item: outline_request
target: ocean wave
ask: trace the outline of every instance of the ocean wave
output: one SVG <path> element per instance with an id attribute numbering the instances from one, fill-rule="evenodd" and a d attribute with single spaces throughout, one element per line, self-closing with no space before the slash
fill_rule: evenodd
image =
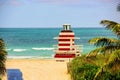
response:
<path id="1" fill-rule="evenodd" d="M 13 49 L 14 52 L 22 52 L 28 50 L 26 49 Z"/>
<path id="2" fill-rule="evenodd" d="M 11 51 L 13 49 L 6 49 L 7 51 Z"/>
<path id="3" fill-rule="evenodd" d="M 34 50 L 53 50 L 55 48 L 31 48 Z"/>

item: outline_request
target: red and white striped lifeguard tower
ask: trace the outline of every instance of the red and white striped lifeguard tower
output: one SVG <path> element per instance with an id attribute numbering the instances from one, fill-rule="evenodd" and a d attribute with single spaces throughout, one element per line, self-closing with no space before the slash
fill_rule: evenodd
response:
<path id="1" fill-rule="evenodd" d="M 71 25 L 67 24 L 64 24 L 63 26 L 63 30 L 61 30 L 60 34 L 59 32 L 59 37 L 57 37 L 53 38 L 58 40 L 58 45 L 53 45 L 55 53 L 54 58 L 58 60 L 69 59 L 77 57 L 75 56 L 80 56 L 82 51 L 82 45 L 75 45 L 75 39 L 81 39 L 79 37 L 75 37 L 75 35 L 73 31 L 71 29 Z"/>

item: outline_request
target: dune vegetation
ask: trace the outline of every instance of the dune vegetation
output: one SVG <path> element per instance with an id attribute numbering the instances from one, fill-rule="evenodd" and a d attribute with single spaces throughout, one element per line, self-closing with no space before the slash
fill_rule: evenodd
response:
<path id="1" fill-rule="evenodd" d="M 108 20 L 104 20 L 100 22 L 102 23 L 101 24 L 105 25 L 107 30 L 108 29 L 110 30 L 118 37 L 116 38 L 99 37 L 98 37 L 90 39 L 88 42 L 91 44 L 96 46 L 97 48 L 89 53 L 90 54 L 83 55 L 79 57 L 77 57 L 71 61 L 68 65 L 68 70 L 71 75 L 72 80 L 120 80 L 120 24 L 116 22 Z"/>

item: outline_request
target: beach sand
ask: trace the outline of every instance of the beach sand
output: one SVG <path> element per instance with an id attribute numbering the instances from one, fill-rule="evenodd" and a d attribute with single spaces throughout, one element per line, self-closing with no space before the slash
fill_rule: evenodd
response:
<path id="1" fill-rule="evenodd" d="M 23 79 L 26 80 L 70 80 L 70 76 L 71 75 L 67 74 L 67 66 L 66 62 L 56 62 L 56 61 L 52 59 L 47 59 L 49 60 L 45 59 L 40 60 L 42 59 L 10 59 L 6 61 L 6 68 L 9 69 L 20 69 L 22 71 L 23 75 Z"/>

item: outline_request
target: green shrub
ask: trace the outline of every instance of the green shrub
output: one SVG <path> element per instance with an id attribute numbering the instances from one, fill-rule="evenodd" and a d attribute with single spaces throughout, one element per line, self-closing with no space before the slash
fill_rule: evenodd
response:
<path id="1" fill-rule="evenodd" d="M 86 80 L 93 80 L 94 77 L 99 68 L 100 67 L 90 64 L 85 64 L 76 68 L 77 69 L 77 73 L 75 74 L 77 74 L 77 78 L 73 79 L 76 80 L 83 80 L 81 79 Z"/>
<path id="2" fill-rule="evenodd" d="M 70 67 L 69 70 L 70 68 L 70 72 L 72 80 L 93 80 L 95 75 L 99 68 L 100 67 L 95 65 L 88 63 L 87 64 L 84 57 L 80 57 L 75 59 L 71 62 L 71 63 L 69 67 Z"/>
<path id="3" fill-rule="evenodd" d="M 100 55 L 99 55 L 95 58 L 97 59 L 87 58 L 84 56 L 78 57 L 74 59 L 69 63 L 68 64 L 68 68 L 69 72 L 71 75 L 72 80 L 120 80 L 120 70 L 117 71 L 117 73 L 112 72 L 110 71 L 112 70 L 107 67 L 103 67 L 103 69 L 98 75 L 96 74 L 98 73 L 105 62 L 103 61 L 107 60 L 107 58 Z M 96 75 L 98 76 L 96 78 L 95 75 Z"/>
<path id="4" fill-rule="evenodd" d="M 106 72 L 103 72 L 98 76 L 97 77 L 95 80 L 120 80 L 120 72 L 116 74 L 113 74 L 109 72 L 105 71 Z"/>

